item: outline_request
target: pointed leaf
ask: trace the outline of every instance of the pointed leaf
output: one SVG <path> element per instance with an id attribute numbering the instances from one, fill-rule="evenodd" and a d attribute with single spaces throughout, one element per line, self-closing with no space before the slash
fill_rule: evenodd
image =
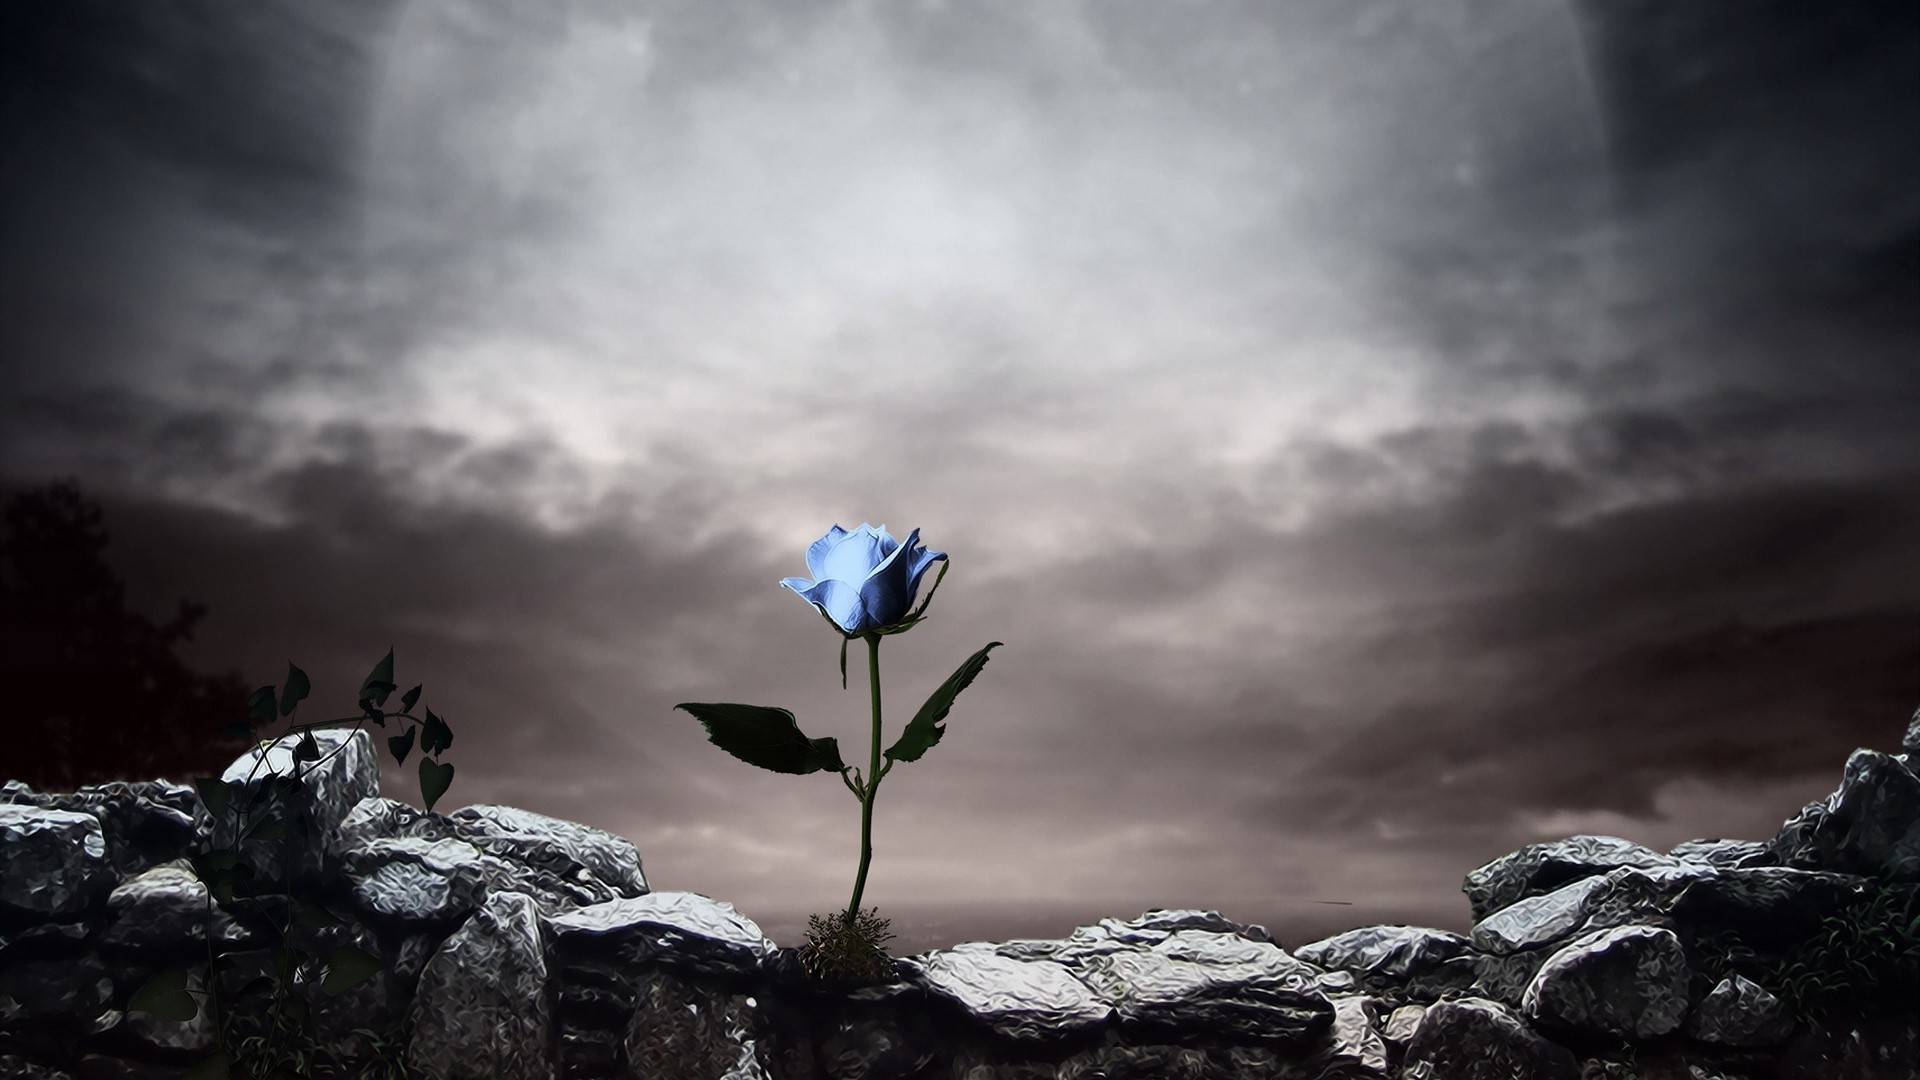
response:
<path id="1" fill-rule="evenodd" d="M 248 718 L 259 723 L 269 723 L 275 719 L 275 692 L 271 684 L 257 688 L 248 699 Z"/>
<path id="2" fill-rule="evenodd" d="M 404 764 L 404 760 L 413 747 L 415 736 L 418 730 L 417 726 L 409 726 L 405 734 L 388 737 L 387 741 L 397 764 Z"/>
<path id="3" fill-rule="evenodd" d="M 370 721 L 384 728 L 385 724 L 385 717 L 380 708 L 372 703 L 371 699 L 362 699 L 360 702 L 363 712 Z"/>
<path id="4" fill-rule="evenodd" d="M 423 756 L 419 763 L 419 779 L 426 810 L 431 811 L 439 797 L 444 794 L 451 784 L 455 770 L 452 764 L 435 762 Z"/>
<path id="5" fill-rule="evenodd" d="M 188 972 L 185 967 L 176 965 L 154 972 L 133 995 L 129 1002 L 128 1011 L 149 1013 L 161 1019 L 177 1022 L 191 1021 L 199 1014 L 198 1004 L 186 990 Z"/>
<path id="6" fill-rule="evenodd" d="M 280 716 L 287 717 L 293 712 L 298 702 L 307 697 L 310 687 L 308 678 L 304 672 L 289 661 L 289 671 L 282 690 L 279 711 Z"/>
<path id="7" fill-rule="evenodd" d="M 971 682 L 986 663 L 991 649 L 1004 643 L 995 641 L 989 644 L 965 661 L 948 680 L 930 696 L 893 746 L 883 753 L 889 761 L 916 761 L 944 735 L 944 728 L 938 725 L 946 718 L 954 700 Z"/>
<path id="8" fill-rule="evenodd" d="M 836 739 L 829 737 L 810 739 L 801 732 L 792 713 L 782 708 L 720 703 L 681 703 L 673 708 L 687 711 L 703 724 L 711 742 L 740 760 L 775 772 L 802 775 L 823 769 L 839 771 L 845 768 L 838 752 Z"/>
<path id="9" fill-rule="evenodd" d="M 366 981 L 385 968 L 379 957 L 351 945 L 343 945 L 332 951 L 327 958 L 327 972 L 322 983 L 322 991 L 331 996 L 336 996 Z"/>
<path id="10" fill-rule="evenodd" d="M 388 653 L 373 669 L 363 683 L 358 698 L 363 701 L 370 700 L 383 706 L 388 695 L 395 686 L 393 682 L 393 651 L 391 646 Z"/>
<path id="11" fill-rule="evenodd" d="M 310 729 L 306 730 L 296 745 L 293 756 L 296 761 L 317 761 L 322 757 L 322 752 Z"/>
<path id="12" fill-rule="evenodd" d="M 423 753 L 436 754 L 450 747 L 454 737 L 448 725 L 429 708 L 426 711 L 426 722 L 422 732 L 420 745 Z"/>
<path id="13" fill-rule="evenodd" d="M 211 816 L 218 818 L 225 814 L 230 804 L 232 791 L 230 787 L 223 779 L 207 777 L 194 777 L 194 783 L 202 801 Z"/>
<path id="14" fill-rule="evenodd" d="M 409 712 L 419 699 L 424 685 L 420 684 L 408 691 L 402 698 L 402 712 Z"/>

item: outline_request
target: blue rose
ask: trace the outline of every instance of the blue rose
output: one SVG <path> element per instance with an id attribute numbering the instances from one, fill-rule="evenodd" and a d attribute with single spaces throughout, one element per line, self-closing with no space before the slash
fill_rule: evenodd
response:
<path id="1" fill-rule="evenodd" d="M 872 704 L 871 741 L 866 773 L 843 762 L 835 737 L 807 737 L 791 711 L 779 707 L 728 703 L 682 703 L 675 706 L 699 720 L 712 743 L 744 762 L 772 771 L 798 775 L 827 771 L 837 774 L 862 805 L 861 857 L 849 907 L 837 919 L 811 919 L 808 940 L 799 957 L 805 967 L 815 975 L 892 978 L 897 974 L 883 947 L 886 922 L 860 908 L 872 857 L 872 813 L 877 786 L 897 762 L 916 761 L 941 740 L 953 701 L 983 668 L 996 641 L 976 652 L 927 698 L 895 742 L 883 751 L 879 651 L 884 636 L 904 632 L 919 622 L 951 564 L 946 553 L 922 549 L 917 528 L 902 543 L 865 523 L 851 533 L 836 524 L 807 550 L 806 560 L 815 581 L 791 576 L 779 582 L 810 603 L 842 636 L 840 667 L 845 688 L 847 644 L 858 635 L 867 643 Z M 942 568 L 918 609 L 909 614 L 923 573 L 937 560 Z"/>
<path id="2" fill-rule="evenodd" d="M 880 631 L 904 621 L 916 595 L 923 573 L 936 561 L 947 561 L 948 554 L 919 547 L 917 527 L 902 544 L 889 535 L 884 524 L 877 530 L 865 523 L 851 533 L 836 524 L 820 539 L 811 545 L 805 558 L 814 580 L 796 577 L 782 579 L 784 585 L 815 606 L 848 637 Z"/>

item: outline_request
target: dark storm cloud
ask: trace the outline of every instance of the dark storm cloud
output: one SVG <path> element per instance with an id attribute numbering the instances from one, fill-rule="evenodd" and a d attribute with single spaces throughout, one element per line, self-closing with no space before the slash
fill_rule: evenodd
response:
<path id="1" fill-rule="evenodd" d="M 1770 0 L 1736 9 L 1704 5 L 1578 4 L 1595 64 L 1617 175 L 1633 301 L 1666 296 L 1702 318 L 1758 322 L 1741 347 L 1758 348 L 1777 325 L 1797 315 L 1823 322 L 1830 339 L 1866 338 L 1902 313 L 1905 333 L 1912 333 L 1912 300 L 1920 272 L 1912 253 L 1920 236 L 1920 192 L 1904 180 L 1920 168 L 1920 8 L 1883 0 L 1821 9 Z M 1888 357 L 1848 355 L 1846 366 L 1887 366 Z M 1788 357 L 1760 355 L 1749 359 L 1755 367 L 1787 366 Z M 1742 327 L 1721 322 L 1714 330 L 1739 336 Z"/>
<path id="2" fill-rule="evenodd" d="M 324 208 L 339 192 L 358 159 L 358 133 L 364 124 L 373 39 L 397 5 L 382 0 L 321 5 L 261 4 L 239 9 L 195 0 L 163 6 L 29 0 L 7 9 L 5 44 L 6 120 L 26 140 L 8 173 L 16 182 L 44 180 L 75 163 L 61 158 L 119 141 L 152 158 L 224 178 L 221 209 L 284 219 Z M 245 201 L 247 195 L 270 191 L 279 204 Z"/>

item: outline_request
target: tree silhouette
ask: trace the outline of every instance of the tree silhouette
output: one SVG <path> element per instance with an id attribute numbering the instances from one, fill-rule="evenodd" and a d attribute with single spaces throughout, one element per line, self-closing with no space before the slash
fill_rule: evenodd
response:
<path id="1" fill-rule="evenodd" d="M 19 779 L 40 790 L 64 791 L 112 780 L 168 779 L 185 784 L 195 775 L 219 775 L 248 744 L 217 734 L 218 727 L 244 718 L 249 687 L 238 672 L 202 677 L 187 670 L 171 650 L 208 610 L 183 598 L 176 619 L 161 628 L 125 609 L 123 584 L 100 557 L 110 538 L 96 529 L 102 516 L 98 508 L 83 502 L 76 484 L 70 481 L 19 493 L 6 506 L 0 541 L 0 709 L 0 780 Z"/>

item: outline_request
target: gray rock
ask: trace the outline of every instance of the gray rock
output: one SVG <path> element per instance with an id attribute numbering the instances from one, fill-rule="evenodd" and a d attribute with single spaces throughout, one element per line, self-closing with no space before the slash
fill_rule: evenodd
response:
<path id="1" fill-rule="evenodd" d="M 1677 1030 L 1687 1014 L 1690 971 L 1678 937 L 1664 927 L 1624 926 L 1588 932 L 1557 951 L 1533 978 L 1523 997 L 1522 1013 L 1550 1032 L 1646 1040 Z"/>
<path id="2" fill-rule="evenodd" d="M 38 960 L 12 964 L 0 971 L 0 1028 L 43 1027 L 66 1031 L 90 1030 L 109 1011 L 115 995 L 115 985 L 110 971 L 97 954 L 90 953 L 76 959 Z"/>
<path id="3" fill-rule="evenodd" d="M 14 780 L 0 788 L 0 802 L 87 813 L 97 818 L 105 840 L 108 857 L 118 875 L 125 877 L 190 854 L 205 838 L 210 822 L 192 786 L 161 781 L 115 782 L 84 786 L 72 793 L 38 792 Z"/>
<path id="4" fill-rule="evenodd" d="M 1460 992 L 1473 984 L 1475 972 L 1469 939 L 1459 934 L 1425 928 L 1401 926 L 1378 926 L 1355 929 L 1295 949 L 1295 958 L 1321 968 L 1346 970 L 1357 978 L 1361 986 L 1375 993 L 1391 994 L 1398 999 L 1436 1000 L 1444 994 Z"/>
<path id="5" fill-rule="evenodd" d="M 34 917 L 74 916 L 106 901 L 118 879 L 109 859 L 99 819 L 90 813 L 6 804 L 0 806 L 0 848 L 7 856 L 0 864 L 0 911 Z"/>
<path id="6" fill-rule="evenodd" d="M 512 807 L 481 804 L 464 807 L 450 815 L 450 820 L 483 851 L 522 865 L 544 868 L 563 880 L 594 880 L 611 888 L 618 897 L 633 898 L 650 892 L 637 848 L 628 840 L 595 828 Z"/>
<path id="7" fill-rule="evenodd" d="M 291 864 L 212 907 L 223 1001 L 240 1015 L 260 1016 L 271 999 L 258 985 L 282 939 L 313 958 L 285 990 L 303 1004 L 323 1060 L 364 1067 L 374 1047 L 357 1029 L 413 1028 L 399 1059 L 417 1075 L 599 1079 L 646 1075 L 806 1080 L 930 1077 L 1356 1080 L 1600 1076 L 1623 1063 L 1620 1039 L 1639 1044 L 1642 1075 L 1681 1078 L 1881 1076 L 1920 1057 L 1920 1020 L 1875 1012 L 1876 995 L 1854 1000 L 1839 1025 L 1796 1024 L 1770 985 L 1769 965 L 1817 938 L 1834 914 L 1878 895 L 1920 903 L 1920 887 L 1903 880 L 1913 857 L 1916 782 L 1904 759 L 1857 751 L 1834 795 L 1805 809 L 1769 843 L 1698 839 L 1661 854 L 1616 838 L 1585 836 L 1529 846 L 1471 872 L 1462 886 L 1476 915 L 1470 935 L 1406 926 L 1361 927 L 1286 951 L 1262 928 L 1187 908 L 1100 920 L 1059 939 L 970 943 L 896 960 L 891 978 L 869 983 L 818 983 L 731 905 L 689 892 L 652 893 L 633 844 L 586 826 L 496 805 L 429 814 L 377 795 L 377 768 L 364 733 L 316 733 L 338 756 L 288 792 L 289 840 L 249 842 L 252 865 Z M 148 781 L 57 794 L 0 786 L 0 1048 L 0 1074 L 176 1078 L 210 1043 L 205 1018 L 171 1023 L 125 1008 L 132 993 L 162 965 L 186 963 L 193 987 L 203 981 L 207 893 L 183 861 L 220 832 L 189 788 Z M 324 990 L 331 963 L 364 951 L 382 970 L 338 996 Z M 290 765 L 292 737 L 236 763 L 229 776 L 262 759 Z"/>
<path id="8" fill-rule="evenodd" d="M 957 949 L 933 954 L 919 965 L 919 976 L 935 993 L 948 998 L 981 1024 L 1007 1039 L 1033 1041 L 1085 1033 L 1107 1021 L 1114 1014 L 1114 1001 L 1097 993 L 1065 964 L 1046 959 L 1024 960 L 1010 958 L 988 950 Z"/>
<path id="9" fill-rule="evenodd" d="M 252 839 L 240 845 L 243 864 L 251 869 L 258 891 L 279 891 L 288 877 L 302 883 L 319 880 L 325 868 L 326 837 L 332 836 L 358 801 L 378 794 L 379 774 L 371 737 L 365 730 L 321 729 L 310 731 L 322 754 L 318 761 L 295 761 L 295 750 L 301 739 L 293 734 L 245 752 L 221 776 L 232 790 L 230 811 L 212 822 L 212 842 L 215 848 L 230 848 L 236 840 L 236 828 L 252 829 L 258 820 L 277 822 L 286 834 L 280 842 Z"/>
<path id="10" fill-rule="evenodd" d="M 1703 862 L 1717 867 L 1730 868 L 1749 868 L 1776 864 L 1768 843 L 1756 841 L 1717 839 L 1699 839 L 1682 842 L 1670 850 L 1668 855 L 1686 862 Z"/>
<path id="11" fill-rule="evenodd" d="M 209 904 L 208 890 L 182 861 L 157 866 L 128 877 L 112 890 L 108 902 L 108 920 L 98 940 L 103 951 L 147 962 L 182 961 L 206 955 L 208 918 L 211 914 L 217 952 L 223 953 L 256 944 L 256 935 L 238 924 L 225 909 Z"/>
<path id="12" fill-rule="evenodd" d="M 1802 869 L 1834 871 L 1898 882 L 1920 882 L 1920 780 L 1900 761 L 1876 751 L 1858 749 L 1849 757 L 1839 788 L 1822 803 L 1810 804 L 1800 815 L 1785 823 L 1773 843 L 1773 854 L 1782 865 Z"/>
<path id="13" fill-rule="evenodd" d="M 439 947 L 422 972 L 412 1006 L 413 1035 L 407 1051 L 408 1066 L 427 1080 L 551 1080 L 557 1073 L 547 1050 L 553 1034 L 547 970 L 537 910 L 528 896 L 498 892 Z"/>
<path id="14" fill-rule="evenodd" d="M 1471 928 L 1470 936 L 1473 947 L 1485 953 L 1503 957 L 1524 950 L 1535 949 L 1570 938 L 1584 925 L 1588 914 L 1588 900 L 1605 882 L 1605 878 L 1589 877 L 1565 885 L 1552 892 L 1520 900 L 1482 919 Z"/>
<path id="15" fill-rule="evenodd" d="M 412 838 L 371 839 L 347 850 L 341 865 L 351 881 L 356 907 L 370 916 L 404 924 L 431 923 L 458 923 L 484 903 L 484 874 L 480 866 L 481 853 L 469 843 L 456 839 L 429 840 Z"/>
<path id="16" fill-rule="evenodd" d="M 1580 1071 L 1572 1052 L 1535 1032 L 1506 1005 L 1481 998 L 1465 997 L 1432 1005 L 1421 1016 L 1403 1058 L 1401 1077 L 1425 1080 L 1510 1080 L 1517 1076 L 1532 1080 L 1577 1080 Z"/>
<path id="17" fill-rule="evenodd" d="M 1778 998 L 1743 976 L 1737 974 L 1721 980 L 1693 1011 L 1686 1021 L 1686 1033 L 1699 1041 L 1737 1046 L 1763 1046 L 1780 1044 L 1792 1033 L 1794 1021 Z"/>
<path id="18" fill-rule="evenodd" d="M 1628 841 L 1611 836 L 1577 835 L 1561 840 L 1532 844 L 1471 871 L 1463 883 L 1475 922 L 1526 897 L 1541 895 L 1583 878 L 1602 875 L 1623 866 L 1647 869 L 1679 865 L 1679 860 Z"/>
<path id="19" fill-rule="evenodd" d="M 1315 983 L 1316 970 L 1273 945 L 1209 930 L 1183 928 L 1145 949 L 1090 957 L 1079 966 L 1078 978 L 1112 1005 L 1120 1023 L 1179 1030 L 1210 1029 L 1250 1043 L 1271 1041 L 1302 1046 L 1326 1033 L 1332 1022 L 1331 1002 Z"/>
<path id="20" fill-rule="evenodd" d="M 586 826 L 507 807 L 471 806 L 447 815 L 419 811 L 395 800 L 373 797 L 356 804 L 332 841 L 331 852 L 349 876 L 359 876 L 353 867 L 367 865 L 370 853 L 407 849 L 392 847 L 394 841 L 459 841 L 480 854 L 471 871 L 478 875 L 480 888 L 471 894 L 472 906 L 478 906 L 490 892 L 519 892 L 532 898 L 543 915 L 556 915 L 609 900 L 642 896 L 648 891 L 637 850 L 626 840 Z M 396 896 L 385 906 L 404 909 L 408 901 Z M 414 882 L 420 889 L 432 888 L 423 881 Z M 374 863 L 391 856 L 372 855 Z"/>

